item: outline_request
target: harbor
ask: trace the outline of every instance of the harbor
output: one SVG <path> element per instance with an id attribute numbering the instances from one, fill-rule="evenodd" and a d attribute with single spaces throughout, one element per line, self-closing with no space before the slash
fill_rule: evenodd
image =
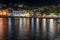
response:
<path id="1" fill-rule="evenodd" d="M 59 38 L 60 34 L 60 15 L 59 11 L 56 11 L 57 7 L 60 7 L 60 6 L 52 6 L 52 8 L 48 8 L 51 6 L 47 6 L 45 7 L 40 7 L 40 10 L 39 8 L 35 9 L 36 8 L 30 9 L 23 9 L 25 8 L 19 9 L 17 6 L 18 9 L 13 8 L 15 9 L 12 8 L 10 9 L 0 9 L 0 40 L 57 40 L 55 39 Z M 55 8 L 56 8 L 56 9 L 55 10 Z M 48 9 L 49 9 L 49 10 L 48 11 Z M 53 9 L 53 10 L 52 11 L 52 9 Z M 45 10 L 46 10 L 46 11 L 45 12 Z"/>

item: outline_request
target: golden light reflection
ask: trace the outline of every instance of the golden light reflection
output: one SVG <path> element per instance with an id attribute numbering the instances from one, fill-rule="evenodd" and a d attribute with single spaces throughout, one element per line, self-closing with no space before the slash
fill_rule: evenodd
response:
<path id="1" fill-rule="evenodd" d="M 7 21 L 7 19 L 5 18 L 0 18 L 0 40 L 6 39 L 7 31 L 8 26 L 7 28 L 8 25 L 6 24 L 8 24 Z"/>
<path id="2" fill-rule="evenodd" d="M 2 21 L 3 23 L 3 18 L 0 18 L 0 40 L 4 39 L 3 38 L 3 24 Z"/>

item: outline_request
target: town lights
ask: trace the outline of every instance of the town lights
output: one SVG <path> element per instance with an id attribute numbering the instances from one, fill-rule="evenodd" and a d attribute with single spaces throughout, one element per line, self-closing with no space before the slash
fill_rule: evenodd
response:
<path id="1" fill-rule="evenodd" d="M 46 14 L 43 14 L 43 17 L 46 17 Z"/>
<path id="2" fill-rule="evenodd" d="M 50 17 L 58 18 L 56 17 L 58 16 L 52 13 L 51 15 L 50 13 Z"/>
<path id="3" fill-rule="evenodd" d="M 0 9 L 0 15 L 2 15 L 2 11 Z"/>
<path id="4" fill-rule="evenodd" d="M 3 16 L 7 15 L 7 11 L 5 10 L 3 10 L 2 13 L 2 15 L 5 15 Z"/>
<path id="5" fill-rule="evenodd" d="M 29 17 L 31 15 L 28 13 L 24 13 L 26 14 L 20 14 L 20 16 L 24 16 Z"/>
<path id="6" fill-rule="evenodd" d="M 56 16 L 58 15 L 56 15 L 52 13 L 52 14 L 49 15 Z"/>
<path id="7" fill-rule="evenodd" d="M 8 16 L 9 11 L 7 10 L 0 10 L 0 15 L 7 16 Z"/>

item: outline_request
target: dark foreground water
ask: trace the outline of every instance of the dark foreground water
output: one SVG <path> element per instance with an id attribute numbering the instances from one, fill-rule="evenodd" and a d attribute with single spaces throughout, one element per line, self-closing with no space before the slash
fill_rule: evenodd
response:
<path id="1" fill-rule="evenodd" d="M 60 23 L 58 23 L 56 19 L 46 19 L 32 18 L 8 18 L 8 29 L 7 36 L 4 36 L 7 38 L 3 40 L 55 40 L 53 39 L 57 38 L 58 35 L 60 35 L 59 31 L 60 33 Z M 2 40 L 1 38 L 2 36 L 0 38 Z M 7 22 L 6 21 L 6 23 L 7 23 Z"/>

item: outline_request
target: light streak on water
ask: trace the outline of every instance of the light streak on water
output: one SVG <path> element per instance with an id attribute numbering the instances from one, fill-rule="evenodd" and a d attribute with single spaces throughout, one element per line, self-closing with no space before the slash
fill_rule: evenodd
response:
<path id="1" fill-rule="evenodd" d="M 49 36 L 50 40 L 54 40 L 54 19 L 50 19 L 49 28 Z"/>
<path id="2" fill-rule="evenodd" d="M 10 33 L 11 31 L 11 18 L 8 18 L 8 23 L 9 27 L 8 28 Z"/>
<path id="3" fill-rule="evenodd" d="M 53 24 L 54 20 L 52 19 L 50 19 L 49 30 L 49 32 L 55 32 L 53 31 L 54 29 L 54 22 Z"/>
<path id="4" fill-rule="evenodd" d="M 60 36 L 60 22 L 58 25 L 58 33 Z"/>
<path id="5" fill-rule="evenodd" d="M 18 39 L 20 39 L 18 40 L 23 39 L 23 18 L 19 18 L 19 30 Z"/>
<path id="6" fill-rule="evenodd" d="M 60 19 L 58 19 L 58 35 L 60 35 Z"/>
<path id="7" fill-rule="evenodd" d="M 0 40 L 2 40 L 4 35 L 3 34 L 3 18 L 0 18 Z"/>
<path id="8" fill-rule="evenodd" d="M 27 18 L 23 18 L 23 32 L 27 33 L 25 32 L 29 31 L 27 29 Z"/>
<path id="9" fill-rule="evenodd" d="M 39 27 L 40 24 L 39 23 L 39 18 L 36 18 L 36 35 L 35 33 L 36 37 L 36 40 L 38 40 L 40 37 L 41 36 L 39 30 L 40 32 Z"/>
<path id="10" fill-rule="evenodd" d="M 60 35 L 60 22 L 58 25 L 58 35 Z"/>
<path id="11" fill-rule="evenodd" d="M 27 20 L 26 25 L 26 29 L 28 33 L 30 30 L 30 22 L 29 18 L 26 18 L 26 22 Z"/>
<path id="12" fill-rule="evenodd" d="M 11 18 L 8 18 L 8 32 L 9 36 L 8 34 L 9 40 L 11 40 L 12 34 L 12 28 L 11 24 L 12 26 L 11 22 Z"/>
<path id="13" fill-rule="evenodd" d="M 31 21 L 31 31 L 34 32 L 34 18 L 32 18 Z"/>
<path id="14" fill-rule="evenodd" d="M 36 32 L 39 32 L 39 18 L 36 18 Z"/>
<path id="15" fill-rule="evenodd" d="M 21 34 L 23 31 L 23 21 L 21 17 L 19 20 L 19 30 Z"/>
<path id="16" fill-rule="evenodd" d="M 46 20 L 47 19 L 42 19 L 42 29 L 43 33 L 42 31 L 43 36 L 42 34 L 43 39 L 46 39 L 47 33 L 47 29 L 46 25 L 47 27 Z"/>
<path id="17" fill-rule="evenodd" d="M 43 28 L 43 32 L 46 32 L 46 19 L 43 19 L 43 26 L 42 24 Z"/>

